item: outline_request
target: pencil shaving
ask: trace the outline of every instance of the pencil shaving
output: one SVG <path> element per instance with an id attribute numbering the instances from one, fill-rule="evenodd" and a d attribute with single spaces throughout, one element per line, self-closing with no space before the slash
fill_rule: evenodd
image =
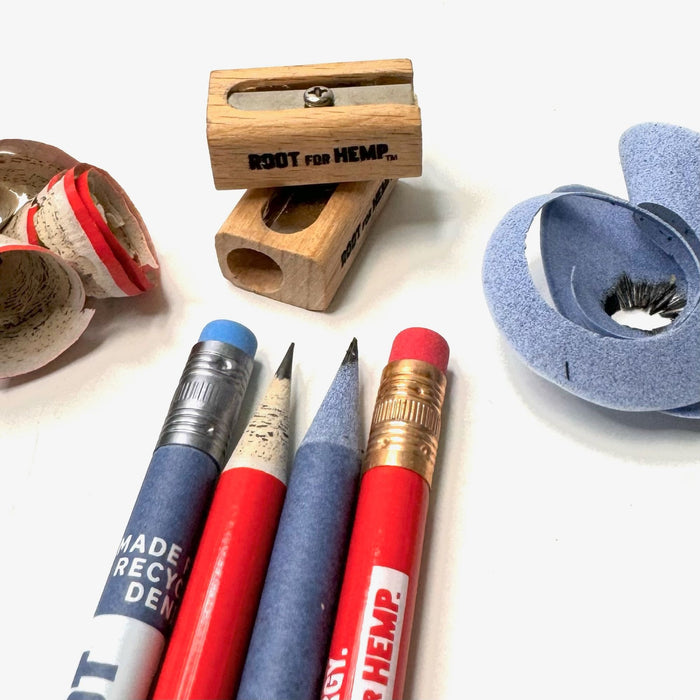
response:
<path id="1" fill-rule="evenodd" d="M 85 291 L 77 272 L 57 255 L 41 247 L 21 244 L 0 234 L 0 378 L 12 377 L 35 370 L 57 357 L 75 342 L 84 331 L 93 315 L 93 310 L 84 308 Z"/>
<path id="2" fill-rule="evenodd" d="M 0 267 L 0 314 L 3 324 L 0 328 L 0 340 L 6 348 L 3 364 L 3 376 L 13 376 L 42 366 L 75 342 L 93 315 L 93 311 L 76 314 L 76 303 L 84 304 L 86 296 L 98 298 L 134 296 L 149 290 L 157 281 L 158 264 L 151 238 L 139 213 L 125 192 L 106 171 L 78 161 L 59 149 L 36 141 L 0 140 L 0 229 L 8 245 L 25 246 L 25 258 L 31 252 L 30 262 L 14 263 L 11 275 Z M 49 343 L 53 351 L 40 353 L 31 347 L 34 362 L 24 357 L 28 350 L 19 329 L 31 323 L 38 307 L 48 314 L 56 314 L 54 321 L 44 320 L 35 335 L 39 344 Z M 20 286 L 28 296 L 24 305 L 15 304 L 16 291 Z M 70 289 L 80 289 L 80 294 L 58 292 L 70 277 Z M 39 256 L 37 250 L 47 250 L 52 256 Z"/>
<path id="3" fill-rule="evenodd" d="M 99 298 L 137 295 L 151 287 L 157 262 L 150 238 L 143 222 L 125 193 L 106 172 L 86 164 L 79 164 L 56 176 L 30 201 L 26 202 L 7 227 L 7 234 L 20 240 L 41 244 L 58 254 L 75 267 L 82 279 L 88 296 Z"/>
<path id="4" fill-rule="evenodd" d="M 48 181 L 57 174 L 77 164 L 78 161 L 63 151 L 51 145 L 35 141 L 16 139 L 0 139 L 0 191 L 14 195 L 15 210 L 21 199 L 31 198 L 41 191 Z M 0 194 L 0 202 L 4 198 Z M 8 216 L 14 212 L 10 211 Z"/>

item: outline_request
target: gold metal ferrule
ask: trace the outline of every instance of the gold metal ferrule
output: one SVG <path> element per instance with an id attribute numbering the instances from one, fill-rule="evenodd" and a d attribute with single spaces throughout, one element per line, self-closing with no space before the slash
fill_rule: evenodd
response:
<path id="1" fill-rule="evenodd" d="M 372 419 L 363 470 L 378 466 L 398 466 L 415 471 L 431 485 L 435 463 L 441 424 L 441 412 L 445 394 L 446 376 L 432 364 L 418 360 L 398 360 L 388 364 L 383 370 Z"/>

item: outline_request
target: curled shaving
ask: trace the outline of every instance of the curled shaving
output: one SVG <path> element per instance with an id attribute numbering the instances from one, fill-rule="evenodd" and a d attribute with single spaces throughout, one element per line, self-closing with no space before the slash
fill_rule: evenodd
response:
<path id="1" fill-rule="evenodd" d="M 104 171 L 78 161 L 56 147 L 36 141 L 0 139 L 0 377 L 16 376 L 39 368 L 63 352 L 82 334 L 94 312 L 84 307 L 86 297 L 132 296 L 148 290 L 157 281 L 158 263 L 152 242 L 141 216 L 122 188 Z"/>
<path id="2" fill-rule="evenodd" d="M 0 234 L 0 378 L 13 377 L 38 369 L 61 354 L 81 336 L 95 311 L 85 308 L 85 291 L 77 272 L 58 256 L 43 248 L 20 243 Z"/>

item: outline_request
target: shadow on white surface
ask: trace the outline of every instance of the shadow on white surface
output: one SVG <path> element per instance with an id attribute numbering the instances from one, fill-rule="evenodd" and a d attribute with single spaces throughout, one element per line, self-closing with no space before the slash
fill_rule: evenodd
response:
<path id="1" fill-rule="evenodd" d="M 603 452 L 652 464 L 661 459 L 669 465 L 684 462 L 689 456 L 685 451 L 683 436 L 690 436 L 693 443 L 700 430 L 700 421 L 681 418 L 657 411 L 638 412 L 615 410 L 589 402 L 570 393 L 541 377 L 529 368 L 509 346 L 503 354 L 505 361 L 504 369 L 514 388 L 528 408 L 537 418 L 553 426 L 559 431 L 578 441 Z"/>
<path id="2" fill-rule="evenodd" d="M 118 338 L 120 332 L 132 327 L 144 319 L 148 321 L 154 317 L 167 315 L 169 307 L 167 296 L 161 283 L 147 292 L 134 297 L 99 299 L 87 298 L 86 307 L 95 309 L 95 314 L 85 331 L 77 341 L 60 355 L 44 366 L 32 372 L 0 381 L 0 389 L 16 387 L 45 377 L 70 365 L 78 360 L 91 354 L 109 339 Z"/>

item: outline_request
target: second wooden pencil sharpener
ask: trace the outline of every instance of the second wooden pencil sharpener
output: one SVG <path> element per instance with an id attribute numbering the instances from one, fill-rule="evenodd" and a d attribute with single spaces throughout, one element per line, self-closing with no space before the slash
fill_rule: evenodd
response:
<path id="1" fill-rule="evenodd" d="M 216 189 L 248 189 L 216 235 L 216 249 L 222 273 L 237 286 L 312 310 L 325 310 L 361 246 L 375 218 L 399 178 L 420 176 L 422 168 L 421 116 L 413 90 L 413 74 L 411 60 L 403 59 L 211 72 L 207 113 L 207 139 Z"/>
<path id="2" fill-rule="evenodd" d="M 238 287 L 281 301 L 312 310 L 322 311 L 326 309 L 364 242 L 369 229 L 396 184 L 396 180 L 384 180 L 252 190 L 246 191 L 215 237 L 215 245 L 219 264 L 223 275 Z"/>

